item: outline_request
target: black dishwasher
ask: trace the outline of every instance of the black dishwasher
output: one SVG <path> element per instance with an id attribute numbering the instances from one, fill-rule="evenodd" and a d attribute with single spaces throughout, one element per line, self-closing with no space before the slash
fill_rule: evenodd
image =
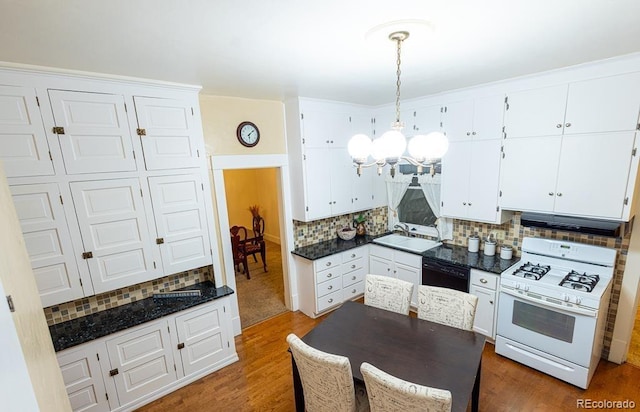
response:
<path id="1" fill-rule="evenodd" d="M 422 272 L 422 284 L 432 286 L 443 287 L 457 290 L 467 292 L 469 291 L 469 285 L 470 269 L 466 266 L 434 259 L 423 257 Z"/>

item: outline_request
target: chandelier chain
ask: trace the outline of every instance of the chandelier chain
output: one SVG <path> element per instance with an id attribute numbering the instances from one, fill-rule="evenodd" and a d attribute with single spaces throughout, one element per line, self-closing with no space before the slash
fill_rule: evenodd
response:
<path id="1" fill-rule="evenodd" d="M 397 62 L 396 60 L 397 68 L 397 78 L 396 87 L 397 85 L 396 94 L 396 122 L 400 123 L 400 97 L 401 75 L 401 44 L 403 40 L 402 38 L 396 38 L 397 44 Z"/>

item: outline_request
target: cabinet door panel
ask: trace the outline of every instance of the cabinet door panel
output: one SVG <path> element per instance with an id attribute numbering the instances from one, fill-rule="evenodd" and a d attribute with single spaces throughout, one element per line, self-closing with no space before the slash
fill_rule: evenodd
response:
<path id="1" fill-rule="evenodd" d="M 488 289 L 471 285 L 469 293 L 478 297 L 478 301 L 474 321 L 473 330 L 494 339 L 494 328 L 495 300 L 496 292 Z"/>
<path id="2" fill-rule="evenodd" d="M 443 127 L 449 141 L 467 140 L 471 139 L 471 133 L 473 129 L 473 100 L 464 100 L 466 101 L 454 102 L 446 105 L 447 109 L 443 116 Z"/>
<path id="3" fill-rule="evenodd" d="M 414 120 L 415 128 L 413 133 L 414 135 L 421 134 L 426 134 L 437 131 L 441 131 L 441 105 L 424 107 L 415 109 L 415 116 Z"/>
<path id="4" fill-rule="evenodd" d="M 146 213 L 141 194 L 141 189 L 138 179 L 115 179 L 106 181 L 75 182 L 70 184 L 85 250 L 93 252 L 93 258 L 87 259 L 94 285 L 95 292 L 98 293 L 157 278 L 160 274 L 160 268 L 155 263 L 159 261 L 158 250 L 152 242 L 146 219 Z"/>
<path id="5" fill-rule="evenodd" d="M 192 105 L 185 101 L 172 99 L 146 98 L 136 96 L 134 99 L 138 124 L 139 129 L 145 129 L 145 135 L 140 137 L 144 153 L 145 162 L 147 170 L 186 168 L 199 166 L 199 158 L 203 149 L 199 143 L 200 139 L 193 121 Z"/>
<path id="6" fill-rule="evenodd" d="M 372 208 L 374 203 L 373 198 L 373 189 L 374 179 L 378 177 L 376 173 L 376 169 L 372 167 L 368 168 L 363 168 L 360 176 L 357 175 L 355 167 L 351 166 L 351 170 L 348 172 L 351 177 L 352 197 L 353 201 L 352 208 L 353 211 L 360 211 L 370 209 Z"/>
<path id="7" fill-rule="evenodd" d="M 392 267 L 392 262 L 388 260 L 380 258 L 376 256 L 370 256 L 369 264 L 370 270 L 369 268 L 371 274 L 387 276 L 394 277 L 391 269 Z"/>
<path id="8" fill-rule="evenodd" d="M 469 181 L 468 216 L 471 220 L 492 221 L 496 221 L 500 170 L 501 140 L 477 140 L 471 143 L 471 155 Z"/>
<path id="9" fill-rule="evenodd" d="M 124 96 L 81 92 L 50 90 L 49 95 L 56 126 L 64 127 L 64 134 L 58 135 L 67 174 L 76 174 L 98 172 L 135 171 L 136 167 L 133 151 L 131 136 L 124 106 Z"/>
<path id="10" fill-rule="evenodd" d="M 618 133 L 573 135 L 563 137 L 557 188 L 557 197 L 555 205 L 555 211 L 560 214 L 573 214 L 606 218 L 620 219 L 622 215 L 634 140 L 634 132 L 622 132 Z"/>
<path id="11" fill-rule="evenodd" d="M 80 281 L 80 277 L 74 254 L 66 218 L 60 200 L 60 192 L 57 184 L 53 183 L 42 184 L 10 186 L 14 203 L 22 229 L 26 247 L 30 258 L 39 293 L 44 307 L 73 300 L 85 296 Z"/>
<path id="12" fill-rule="evenodd" d="M 474 104 L 474 109 L 473 132 L 475 132 L 474 139 L 498 139 L 502 137 L 502 130 L 504 118 L 504 95 L 496 95 L 475 99 Z"/>
<path id="13" fill-rule="evenodd" d="M 184 348 L 180 349 L 180 354 L 184 370 L 186 376 L 213 365 L 226 357 L 229 351 L 228 340 L 228 328 L 225 322 L 225 317 L 222 304 L 216 304 L 176 317 L 176 326 L 179 343 L 184 343 Z"/>
<path id="14" fill-rule="evenodd" d="M 109 403 L 106 397 L 106 390 L 102 376 L 102 372 L 96 355 L 96 351 L 90 346 L 85 348 L 67 350 L 57 355 L 58 360 L 67 392 L 73 411 L 92 412 L 101 412 L 110 410 Z"/>
<path id="15" fill-rule="evenodd" d="M 328 172 L 330 176 L 331 206 L 331 214 L 334 216 L 345 214 L 353 210 L 353 204 L 352 199 L 353 195 L 352 186 L 353 177 L 356 173 L 350 156 L 345 148 L 330 149 L 329 154 L 330 158 L 325 160 L 323 168 L 314 172 L 326 174 Z"/>
<path id="16" fill-rule="evenodd" d="M 158 236 L 164 240 L 160 247 L 165 274 L 175 273 L 204 266 L 211 264 L 210 246 L 201 179 L 199 175 L 179 175 L 175 176 L 149 177 L 149 182 Z"/>
<path id="17" fill-rule="evenodd" d="M 508 95 L 508 108 L 505 112 L 505 128 L 508 138 L 546 136 L 562 134 L 567 96 L 567 85 L 550 87 L 516 92 Z"/>
<path id="18" fill-rule="evenodd" d="M 107 349 L 112 368 L 118 369 L 118 373 L 113 376 L 121 405 L 124 405 L 175 381 L 177 377 L 174 367 L 174 360 L 166 321 L 159 321 L 149 326 L 106 341 Z"/>
<path id="19" fill-rule="evenodd" d="M 572 124 L 564 129 L 564 134 L 572 134 L 635 130 L 638 123 L 638 115 L 640 108 L 640 73 L 632 73 L 573 83 L 569 84 L 569 91 L 565 124 Z"/>
<path id="20" fill-rule="evenodd" d="M 332 111 L 314 110 L 307 110 L 303 112 L 304 118 L 302 122 L 302 136 L 304 140 L 305 147 L 310 148 L 318 148 L 327 147 L 330 145 L 344 146 L 345 147 L 350 136 L 348 136 L 350 128 L 347 114 Z"/>
<path id="21" fill-rule="evenodd" d="M 504 142 L 504 154 L 500 176 L 500 190 L 503 194 L 499 199 L 500 206 L 505 209 L 512 210 L 543 211 L 549 212 L 553 210 L 555 198 L 555 190 L 562 136 L 551 136 L 549 137 L 527 138 L 507 138 Z"/>
<path id="22" fill-rule="evenodd" d="M 313 220 L 331 215 L 331 188 L 329 174 L 326 168 L 330 162 L 329 158 L 330 154 L 329 149 L 306 149 L 305 154 L 304 167 L 305 171 L 306 209 L 308 219 Z"/>
<path id="23" fill-rule="evenodd" d="M 414 285 L 412 293 L 411 304 L 417 307 L 418 291 L 418 286 L 421 282 L 421 268 L 417 268 L 405 265 L 401 263 L 395 262 L 395 273 L 397 278 L 411 283 Z"/>
<path id="24" fill-rule="evenodd" d="M 472 142 L 466 141 L 451 141 L 449 147 L 449 149 L 442 160 L 441 209 L 442 216 L 461 218 L 466 219 L 468 214 L 469 186 L 469 182 L 471 170 L 471 158 Z"/>
<path id="25" fill-rule="evenodd" d="M 49 157 L 49 148 L 36 97 L 35 89 L 20 87 L 0 86 L 0 157 L 7 177 L 14 177 L 48 175 L 54 175 L 53 163 Z"/>

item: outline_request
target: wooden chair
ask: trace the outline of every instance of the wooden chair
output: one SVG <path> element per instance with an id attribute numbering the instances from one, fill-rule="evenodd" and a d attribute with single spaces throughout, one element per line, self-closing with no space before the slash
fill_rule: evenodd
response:
<path id="1" fill-rule="evenodd" d="M 256 253 L 260 253 L 263 264 L 264 271 L 267 272 L 266 257 L 266 246 L 263 238 L 265 225 L 262 217 L 258 216 L 253 218 L 253 229 L 254 237 L 248 240 L 246 244 L 246 254 L 253 256 L 255 262 L 257 262 Z"/>
<path id="2" fill-rule="evenodd" d="M 361 364 L 360 370 L 363 376 L 368 396 L 370 411 L 375 412 L 401 411 L 406 412 L 451 412 L 452 399 L 450 391 L 420 385 L 400 379 L 381 370 L 365 362 Z"/>
<path id="3" fill-rule="evenodd" d="M 287 340 L 297 368 L 299 373 L 304 395 L 305 407 L 306 412 L 353 412 L 369 410 L 366 391 L 362 385 L 355 386 L 348 357 L 327 353 L 314 348 L 305 343 L 294 334 L 288 334 Z"/>
<path id="4" fill-rule="evenodd" d="M 418 286 L 418 310 L 417 317 L 423 319 L 465 330 L 472 331 L 477 305 L 478 297 L 465 292 L 452 289 L 423 285 Z"/>
<path id="5" fill-rule="evenodd" d="M 412 294 L 414 285 L 409 282 L 386 276 L 367 274 L 365 280 L 365 288 L 364 301 L 365 305 L 371 306 L 407 315 L 409 314 Z"/>
<path id="6" fill-rule="evenodd" d="M 245 247 L 246 243 L 247 235 L 247 231 L 245 227 L 241 226 L 232 226 L 230 229 L 232 250 L 233 256 L 234 267 L 236 271 L 239 271 L 239 265 L 242 264 L 243 265 L 243 269 L 242 273 L 246 273 L 247 279 L 250 279 L 250 275 L 247 260 L 247 255 Z"/>

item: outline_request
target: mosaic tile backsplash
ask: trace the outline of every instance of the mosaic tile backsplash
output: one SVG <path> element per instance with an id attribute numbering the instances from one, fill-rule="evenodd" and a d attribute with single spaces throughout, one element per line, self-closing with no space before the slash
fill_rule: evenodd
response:
<path id="1" fill-rule="evenodd" d="M 46 319 L 49 326 L 129 303 L 150 297 L 157 292 L 168 292 L 208 280 L 214 282 L 212 265 L 157 279 L 128 287 L 49 307 L 44 309 Z"/>
<path id="2" fill-rule="evenodd" d="M 481 239 L 480 250 L 484 245 L 484 241 L 492 234 L 497 240 L 498 246 L 507 245 L 512 246 L 514 256 L 520 256 L 523 237 L 535 237 L 562 240 L 612 248 L 617 250 L 617 260 L 614 274 L 611 299 L 607 314 L 607 323 L 605 333 L 604 347 L 602 357 L 607 358 L 609 353 L 613 332 L 630 240 L 630 232 L 622 238 L 616 238 L 521 226 L 520 213 L 516 212 L 510 220 L 500 225 L 460 220 L 454 219 L 453 240 L 446 240 L 445 243 L 463 246 L 467 246 L 467 238 L 473 234 L 477 234 Z M 295 235 L 295 246 L 300 247 L 336 238 L 336 229 L 344 225 L 349 225 L 358 214 L 349 214 L 341 216 L 310 222 L 304 222 L 294 221 Z M 381 207 L 362 213 L 366 217 L 367 234 L 376 235 L 387 232 L 387 207 Z"/>

